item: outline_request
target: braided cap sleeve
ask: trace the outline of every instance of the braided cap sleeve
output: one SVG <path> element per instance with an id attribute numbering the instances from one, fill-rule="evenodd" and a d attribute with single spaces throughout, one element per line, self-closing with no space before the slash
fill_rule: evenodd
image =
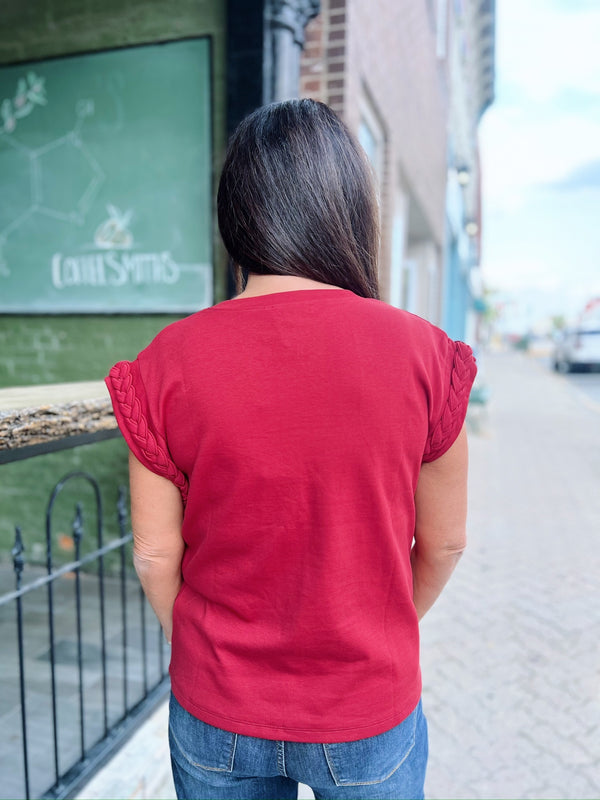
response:
<path id="1" fill-rule="evenodd" d="M 465 420 L 470 393 L 477 370 L 476 362 L 471 348 L 462 342 L 456 342 L 449 340 L 450 349 L 448 362 L 450 371 L 447 394 L 442 408 L 441 415 L 430 431 L 423 457 L 423 461 L 427 462 L 435 460 L 444 454 L 451 446 L 458 436 Z"/>
<path id="2" fill-rule="evenodd" d="M 105 381 L 109 391 L 118 425 L 130 449 L 138 460 L 151 471 L 168 479 L 179 488 L 184 504 L 187 498 L 188 484 L 185 476 L 172 460 L 163 433 L 158 429 L 156 421 L 151 418 L 148 400 L 137 362 L 122 361 L 112 367 Z"/>

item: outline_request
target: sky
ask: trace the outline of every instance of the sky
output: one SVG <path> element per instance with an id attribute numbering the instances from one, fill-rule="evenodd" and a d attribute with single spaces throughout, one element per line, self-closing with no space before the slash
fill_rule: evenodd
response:
<path id="1" fill-rule="evenodd" d="M 600 0 L 496 0 L 496 99 L 480 123 L 483 205 L 481 266 L 486 287 L 498 291 L 497 297 L 504 302 L 504 327 L 522 331 L 541 328 L 552 313 L 574 319 L 589 299 L 600 295 Z"/>

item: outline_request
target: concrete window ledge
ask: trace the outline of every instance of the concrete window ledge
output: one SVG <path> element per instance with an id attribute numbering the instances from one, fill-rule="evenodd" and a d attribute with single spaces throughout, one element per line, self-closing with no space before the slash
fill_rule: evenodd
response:
<path id="1" fill-rule="evenodd" d="M 88 436 L 116 432 L 117 426 L 107 389 L 102 381 L 57 384 L 0 389 L 0 450 L 13 450 L 47 444 L 75 436 Z"/>

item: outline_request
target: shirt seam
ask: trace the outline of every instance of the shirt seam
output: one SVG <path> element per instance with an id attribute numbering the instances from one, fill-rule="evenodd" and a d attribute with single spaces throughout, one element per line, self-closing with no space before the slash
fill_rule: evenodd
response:
<path id="1" fill-rule="evenodd" d="M 279 731 L 284 730 L 299 733 L 313 733 L 317 735 L 322 734 L 342 733 L 352 731 L 358 731 L 377 727 L 388 723 L 388 721 L 396 719 L 397 714 L 393 714 L 387 717 L 362 725 L 339 728 L 328 728 L 324 730 L 293 726 L 285 724 L 276 725 L 267 723 L 254 722 L 243 720 L 221 713 L 212 711 L 186 697 L 186 702 L 200 712 L 204 712 L 210 716 L 249 727 L 255 728 L 265 728 L 270 730 Z"/>
<path id="2" fill-rule="evenodd" d="M 288 292 L 279 292 L 245 298 L 231 299 L 217 304 L 211 307 L 212 311 L 244 310 L 272 308 L 282 305 L 291 305 L 310 302 L 315 303 L 329 295 L 339 297 L 341 292 L 345 298 L 350 295 L 354 298 L 360 297 L 349 290 L 339 289 L 305 290 L 296 290 Z"/>

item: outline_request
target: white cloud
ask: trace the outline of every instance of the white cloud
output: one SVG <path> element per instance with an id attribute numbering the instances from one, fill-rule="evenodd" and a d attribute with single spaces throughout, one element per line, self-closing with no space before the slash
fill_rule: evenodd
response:
<path id="1" fill-rule="evenodd" d="M 546 0 L 502 0 L 497 6 L 497 54 L 502 70 L 500 85 L 517 85 L 535 102 L 548 102 L 563 89 L 575 86 L 581 90 L 597 93 L 600 83 L 600 6 L 577 14 L 568 13 L 556 6 L 550 6 Z"/>
<path id="2" fill-rule="evenodd" d="M 514 207 L 519 194 L 531 187 L 556 181 L 566 177 L 578 167 L 600 158 L 600 121 L 588 120 L 572 115 L 556 115 L 554 121 L 549 121 L 533 118 L 528 113 L 512 108 L 492 107 L 481 124 L 481 143 L 483 174 L 483 190 L 491 205 Z"/>
<path id="3" fill-rule="evenodd" d="M 600 217 L 600 188 L 588 188 L 559 193 L 545 190 L 532 191 L 523 200 L 521 207 L 516 210 L 494 210 L 484 215 L 482 251 L 482 269 L 487 283 L 505 288 L 578 286 L 583 293 L 593 294 L 600 280 L 600 229 L 597 222 Z"/>
<path id="4" fill-rule="evenodd" d="M 486 284 L 527 295 L 528 307 L 534 308 L 537 296 L 540 308 L 572 312 L 574 307 L 600 292 L 600 189 L 596 188 L 560 192 L 550 185 L 600 159 L 600 6 L 574 13 L 572 4 L 565 10 L 560 3 L 543 0 L 503 0 L 497 4 L 498 38 L 497 46 L 498 100 L 484 116 L 480 130 L 483 201 L 483 243 L 482 268 Z"/>

